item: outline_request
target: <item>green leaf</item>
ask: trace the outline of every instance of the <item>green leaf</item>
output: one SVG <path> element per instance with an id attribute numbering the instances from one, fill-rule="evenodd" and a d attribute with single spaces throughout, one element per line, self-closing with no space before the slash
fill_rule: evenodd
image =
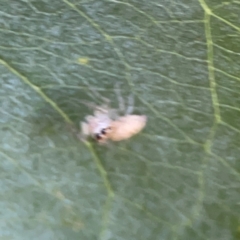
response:
<path id="1" fill-rule="evenodd" d="M 119 0 L 86 1 L 2 0 L 0 15 L 0 140 L 1 179 L 0 196 L 0 239 L 27 240 L 73 239 L 126 240 L 139 239 L 183 240 L 190 239 L 198 240 L 240 239 L 240 163 L 239 158 L 240 118 L 240 23 L 239 16 L 240 6 L 238 1 L 201 0 L 197 1 L 179 0 L 175 1 Z M 113 87 L 119 82 L 125 99 L 130 93 L 135 95 L 135 113 L 148 115 L 147 127 L 139 134 L 128 140 L 100 147 L 93 141 L 83 143 L 76 139 L 68 126 L 72 123 L 76 125 L 93 111 L 84 105 L 83 100 L 100 104 L 99 94 L 110 99 L 114 107 L 119 107 Z"/>

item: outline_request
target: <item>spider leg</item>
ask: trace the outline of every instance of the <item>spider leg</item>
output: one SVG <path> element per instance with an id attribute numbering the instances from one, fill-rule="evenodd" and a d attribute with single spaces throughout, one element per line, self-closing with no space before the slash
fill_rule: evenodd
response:
<path id="1" fill-rule="evenodd" d="M 132 113 L 134 109 L 134 96 L 132 93 L 130 96 L 129 94 L 128 101 L 128 106 L 126 110 L 125 115 L 129 115 L 132 114 Z"/>
<path id="2" fill-rule="evenodd" d="M 94 103 L 82 100 L 81 103 L 82 103 L 91 109 L 93 109 L 94 115 L 97 116 L 101 114 L 108 114 L 108 106 L 104 105 L 99 106 Z"/>
<path id="3" fill-rule="evenodd" d="M 80 122 L 79 124 L 81 129 L 81 132 L 75 133 L 77 138 L 81 141 L 86 141 L 89 134 L 90 134 L 89 131 L 88 124 L 84 122 Z"/>
<path id="4" fill-rule="evenodd" d="M 90 135 L 88 124 L 85 122 L 80 122 L 81 131 L 81 135 L 86 136 Z"/>
<path id="5" fill-rule="evenodd" d="M 115 109 L 110 109 L 108 113 L 109 117 L 113 120 L 117 120 L 119 117 L 118 111 Z"/>
<path id="6" fill-rule="evenodd" d="M 103 106 L 105 106 L 103 107 L 107 109 L 108 107 L 109 109 L 110 101 L 108 98 L 104 97 L 95 90 L 97 89 L 92 88 L 90 89 L 94 95 L 98 98 L 102 100 L 102 102 L 104 102 Z"/>
<path id="7" fill-rule="evenodd" d="M 115 86 L 115 92 L 118 99 L 119 107 L 119 109 L 123 114 L 125 110 L 125 103 L 123 98 L 121 94 L 119 83 L 118 82 Z"/>
<path id="8" fill-rule="evenodd" d="M 96 107 L 96 104 L 94 103 L 83 100 L 79 101 L 86 106 L 93 109 Z"/>

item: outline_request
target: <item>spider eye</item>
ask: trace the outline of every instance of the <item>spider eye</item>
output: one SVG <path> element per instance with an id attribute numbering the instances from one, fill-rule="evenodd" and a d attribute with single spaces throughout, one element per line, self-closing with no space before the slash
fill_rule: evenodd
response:
<path id="1" fill-rule="evenodd" d="M 102 138 L 100 134 L 96 134 L 95 137 L 97 140 L 101 140 Z"/>
<path id="2" fill-rule="evenodd" d="M 106 129 L 102 129 L 101 132 L 104 136 L 106 133 Z"/>

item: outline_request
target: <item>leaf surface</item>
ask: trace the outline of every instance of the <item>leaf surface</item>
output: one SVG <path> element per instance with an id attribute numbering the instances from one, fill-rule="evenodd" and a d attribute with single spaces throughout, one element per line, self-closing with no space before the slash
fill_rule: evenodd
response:
<path id="1" fill-rule="evenodd" d="M 240 120 L 240 79 L 239 75 L 240 49 L 240 23 L 239 16 L 240 6 L 237 1 L 190 1 L 186 0 L 168 1 L 131 0 L 127 1 L 110 0 L 96 1 L 46 1 L 42 0 L 20 1 L 2 1 L 0 15 L 0 154 L 0 187 L 1 239 L 25 240 L 76 239 L 108 239 L 137 240 L 156 239 L 166 240 L 207 239 L 240 239 L 239 215 L 240 211 L 240 165 L 239 160 Z M 101 103 L 101 96 L 110 99 L 113 107 L 118 108 L 118 101 L 114 90 L 116 83 L 120 83 L 122 94 L 125 100 L 131 94 L 135 96 L 135 113 L 148 115 L 148 123 L 143 132 L 126 141 L 100 146 L 90 140 L 85 144 L 77 140 L 68 127 L 69 123 L 75 125 L 92 111 L 82 101 Z"/>

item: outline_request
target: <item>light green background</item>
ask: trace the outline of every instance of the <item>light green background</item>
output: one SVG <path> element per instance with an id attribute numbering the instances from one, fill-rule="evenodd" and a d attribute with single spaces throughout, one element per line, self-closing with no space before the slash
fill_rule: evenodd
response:
<path id="1" fill-rule="evenodd" d="M 240 1 L 140 0 L 119 1 L 115 0 L 82 1 L 52 0 L 0 0 L 0 193 L 0 240 L 80 240 L 202 240 L 227 240 L 240 239 L 240 147 L 240 85 Z M 85 144 L 74 138 L 66 123 L 76 124 L 92 111 L 82 104 L 83 100 L 100 103 L 99 99 L 89 89 L 94 87 L 98 93 L 110 99 L 113 106 L 117 108 L 117 100 L 114 91 L 115 82 L 120 83 L 124 99 L 130 94 L 135 94 L 136 105 L 135 113 L 148 115 L 148 123 L 143 132 L 129 140 L 103 147 L 91 141 Z"/>

